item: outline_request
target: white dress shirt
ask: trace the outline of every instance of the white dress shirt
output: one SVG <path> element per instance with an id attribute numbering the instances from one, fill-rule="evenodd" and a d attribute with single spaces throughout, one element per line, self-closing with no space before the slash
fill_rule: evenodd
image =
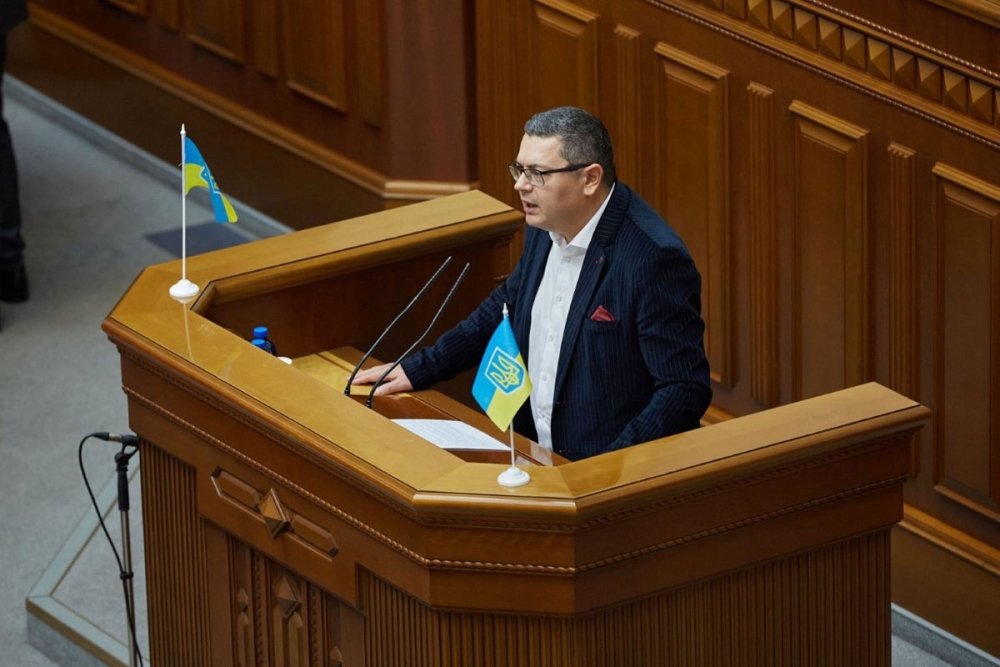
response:
<path id="1" fill-rule="evenodd" d="M 610 193 L 587 224 L 568 243 L 562 235 L 550 231 L 550 236 L 553 241 L 542 278 L 532 307 L 529 340 L 528 370 L 533 386 L 530 398 L 530 403 L 538 437 L 538 443 L 552 450 L 551 422 L 554 400 L 555 378 L 568 311 L 582 268 L 584 258 L 598 223 L 611 197 Z"/>

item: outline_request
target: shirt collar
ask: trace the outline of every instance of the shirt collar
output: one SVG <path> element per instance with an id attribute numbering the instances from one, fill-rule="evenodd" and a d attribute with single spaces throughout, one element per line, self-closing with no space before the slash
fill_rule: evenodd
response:
<path id="1" fill-rule="evenodd" d="M 589 246 L 595 232 L 598 224 L 608 204 L 614 189 L 615 185 L 613 184 L 611 189 L 599 208 L 587 223 L 573 238 L 568 244 L 564 236 L 555 232 L 549 232 L 552 242 L 559 247 L 564 249 L 568 247 L 578 248 L 585 251 Z"/>

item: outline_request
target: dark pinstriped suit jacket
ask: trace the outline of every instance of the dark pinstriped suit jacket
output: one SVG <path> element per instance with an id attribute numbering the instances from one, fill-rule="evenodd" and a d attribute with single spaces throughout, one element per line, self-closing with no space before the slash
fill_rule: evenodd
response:
<path id="1" fill-rule="evenodd" d="M 675 232 L 636 194 L 619 181 L 600 220 L 584 260 L 583 268 L 570 306 L 557 369 L 552 427 L 554 451 L 574 460 L 695 428 L 711 401 L 709 369 L 703 346 L 704 323 L 700 315 L 700 278 L 687 249 Z M 472 314 L 432 345 L 406 359 L 402 366 L 416 389 L 422 389 L 478 364 L 490 336 L 502 318 L 502 305 L 506 301 L 520 350 L 527 361 L 531 307 L 543 274 L 551 243 L 549 233 L 529 227 L 524 252 L 513 273 Z M 514 420 L 515 429 L 527 438 L 538 439 L 528 402 Z M 590 319 L 597 306 L 602 306 L 616 318 L 611 322 Z"/>

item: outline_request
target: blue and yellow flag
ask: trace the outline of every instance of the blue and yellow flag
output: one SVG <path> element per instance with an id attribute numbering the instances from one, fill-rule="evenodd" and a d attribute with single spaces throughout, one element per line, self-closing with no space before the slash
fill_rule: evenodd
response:
<path id="1" fill-rule="evenodd" d="M 192 140 L 185 135 L 184 140 L 184 162 L 183 166 L 185 186 L 184 191 L 185 197 L 193 187 L 200 187 L 208 189 L 216 221 L 233 223 L 237 221 L 237 216 L 232 205 L 219 189 L 202 155 Z"/>
<path id="2" fill-rule="evenodd" d="M 522 405 L 529 397 L 532 387 L 525 363 L 518 348 L 505 306 L 503 319 L 491 338 L 487 346 L 472 388 L 472 394 L 484 411 L 501 430 L 506 430 L 510 425 L 515 415 Z"/>

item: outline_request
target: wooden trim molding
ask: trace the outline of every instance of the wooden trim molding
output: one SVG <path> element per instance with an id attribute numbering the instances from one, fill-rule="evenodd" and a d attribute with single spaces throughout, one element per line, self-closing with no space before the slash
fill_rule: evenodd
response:
<path id="1" fill-rule="evenodd" d="M 995 576 L 1000 577 L 1000 549 L 995 548 L 964 533 L 909 504 L 904 504 L 903 515 L 899 528 L 915 535 L 955 555 Z"/>
<path id="2" fill-rule="evenodd" d="M 750 370 L 751 374 L 751 392 L 755 400 L 768 407 L 777 406 L 780 396 L 780 377 L 778 345 L 778 294 L 777 227 L 775 205 L 775 114 L 774 91 L 756 82 L 752 82 L 747 86 L 749 117 L 750 167 L 749 180 L 750 292 L 751 346 Z"/>
<path id="3" fill-rule="evenodd" d="M 929 0 L 930 2 L 964 15 L 986 23 L 1000 29 L 1000 4 L 994 0 Z"/>
<path id="4" fill-rule="evenodd" d="M 912 398 L 918 393 L 918 288 L 919 276 L 918 272 L 915 151 L 894 142 L 888 146 L 889 164 L 889 197 L 890 211 L 889 230 L 892 240 L 889 246 L 889 268 L 891 289 L 890 312 L 890 375 L 893 389 Z"/>

